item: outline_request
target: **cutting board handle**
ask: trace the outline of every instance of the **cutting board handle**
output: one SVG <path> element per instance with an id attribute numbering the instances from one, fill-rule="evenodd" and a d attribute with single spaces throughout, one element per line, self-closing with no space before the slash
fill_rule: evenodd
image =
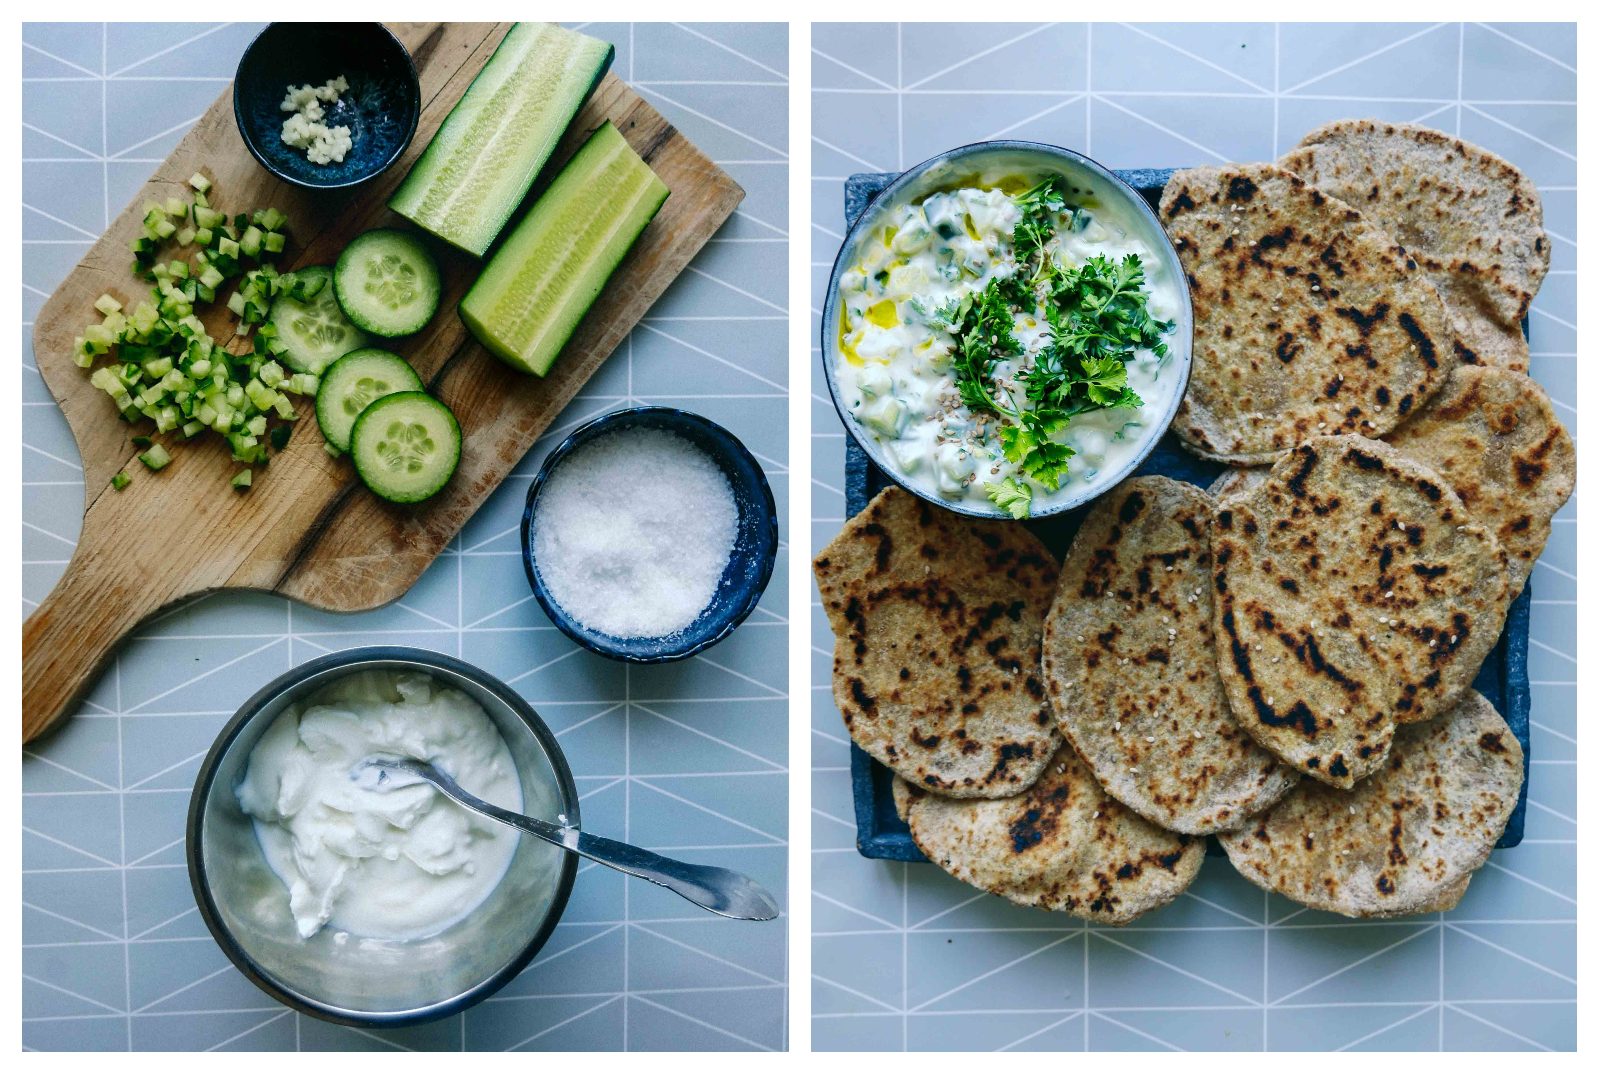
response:
<path id="1" fill-rule="evenodd" d="M 111 575 L 107 556 L 75 556 L 60 581 L 24 623 L 22 645 L 22 739 L 25 744 L 52 728 L 97 677 L 121 639 L 159 605 L 152 605 L 149 589 L 128 578 L 124 570 Z"/>

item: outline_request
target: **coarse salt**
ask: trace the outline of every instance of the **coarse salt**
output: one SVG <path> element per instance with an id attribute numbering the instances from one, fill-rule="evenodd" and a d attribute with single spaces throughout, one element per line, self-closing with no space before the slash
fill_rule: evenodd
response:
<path id="1" fill-rule="evenodd" d="M 731 486 L 721 468 L 701 449 L 672 431 L 632 427 L 611 433 L 578 448 L 554 470 L 536 501 L 533 517 L 533 547 L 539 575 L 554 602 L 586 627 L 619 637 L 667 637 L 688 627 L 712 601 L 734 545 L 739 515 Z"/>

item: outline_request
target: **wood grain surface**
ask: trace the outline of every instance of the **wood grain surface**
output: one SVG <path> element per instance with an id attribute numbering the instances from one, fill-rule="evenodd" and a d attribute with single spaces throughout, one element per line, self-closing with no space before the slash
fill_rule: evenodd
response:
<path id="1" fill-rule="evenodd" d="M 187 177 L 200 170 L 214 178 L 213 204 L 230 213 L 272 205 L 289 214 L 291 234 L 284 267 L 330 263 L 353 236 L 374 226 L 407 226 L 385 207 L 388 198 L 510 26 L 506 24 L 391 24 L 414 57 L 421 83 L 423 109 L 416 137 L 401 160 L 385 174 L 351 192 L 310 192 L 279 182 L 253 161 L 236 129 L 229 86 L 47 301 L 35 322 L 34 351 L 41 375 L 61 407 L 82 454 L 86 499 L 82 535 L 63 578 L 25 623 L 23 638 L 23 740 L 28 741 L 52 726 L 95 679 L 119 640 L 149 615 L 179 600 L 225 588 L 275 591 L 321 609 L 354 612 L 390 603 L 409 588 L 744 197 L 740 187 L 623 82 L 609 74 L 568 130 L 544 174 L 547 180 L 601 122 L 610 118 L 672 192 L 545 379 L 514 372 L 476 345 L 453 310 L 479 271 L 479 261 L 434 242 L 444 281 L 440 312 L 423 332 L 393 345 L 455 412 L 464 431 L 461 467 L 446 489 L 425 505 L 390 505 L 365 492 L 348 462 L 326 455 L 309 400 L 301 400 L 292 438 L 244 495 L 231 493 L 227 480 L 238 469 L 219 437 L 174 445 L 171 465 L 155 474 L 138 465 L 132 437 L 150 430 L 119 421 L 109 401 L 72 362 L 72 341 L 96 316 L 92 303 L 102 292 L 137 301 L 149 290 L 131 274 L 128 243 L 140 233 L 144 202 L 187 195 Z M 218 340 L 232 339 L 232 319 L 221 302 L 202 317 Z M 133 484 L 121 493 L 109 490 L 110 477 L 130 464 Z"/>

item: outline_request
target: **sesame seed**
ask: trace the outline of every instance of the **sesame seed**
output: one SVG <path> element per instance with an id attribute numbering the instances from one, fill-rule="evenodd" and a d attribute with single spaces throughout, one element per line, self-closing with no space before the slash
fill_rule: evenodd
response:
<path id="1" fill-rule="evenodd" d="M 1392 599 L 1394 595 L 1393 591 L 1386 591 L 1385 597 L 1388 599 Z"/>
<path id="2" fill-rule="evenodd" d="M 1379 617 L 1379 622 L 1383 624 L 1387 624 L 1390 620 L 1386 617 Z"/>
<path id="3" fill-rule="evenodd" d="M 1450 641 L 1452 645 L 1458 641 L 1458 637 L 1455 635 L 1450 635 Z"/>

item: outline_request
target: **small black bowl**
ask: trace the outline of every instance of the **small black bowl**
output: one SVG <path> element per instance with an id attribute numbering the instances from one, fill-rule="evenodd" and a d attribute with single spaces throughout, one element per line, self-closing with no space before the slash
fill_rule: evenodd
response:
<path id="1" fill-rule="evenodd" d="M 421 107 L 418 75 L 408 51 L 382 23 L 272 23 L 255 38 L 240 60 L 233 86 L 234 113 L 240 133 L 251 154 L 269 171 L 284 181 L 309 189 L 349 188 L 383 172 L 405 152 L 417 129 Z M 334 105 L 325 105 L 327 125 L 350 127 L 353 144 L 341 163 L 313 164 L 304 151 L 284 144 L 280 134 L 288 114 L 279 108 L 290 85 L 320 85 L 342 74 L 351 86 Z"/>
<path id="2" fill-rule="evenodd" d="M 762 468 L 744 445 L 724 428 L 699 415 L 669 407 L 645 406 L 608 413 L 578 428 L 550 453 L 531 485 L 521 523 L 522 558 L 534 596 L 552 622 L 577 644 L 602 656 L 629 663 L 650 664 L 680 660 L 700 652 L 728 637 L 752 612 L 771 578 L 779 538 L 775 502 Z M 552 473 L 575 449 L 609 433 L 636 426 L 667 430 L 680 436 L 707 453 L 728 478 L 740 516 L 731 555 L 711 602 L 690 625 L 675 634 L 654 638 L 621 638 L 591 629 L 567 614 L 547 591 L 538 570 L 533 551 L 532 520 L 539 495 Z"/>

